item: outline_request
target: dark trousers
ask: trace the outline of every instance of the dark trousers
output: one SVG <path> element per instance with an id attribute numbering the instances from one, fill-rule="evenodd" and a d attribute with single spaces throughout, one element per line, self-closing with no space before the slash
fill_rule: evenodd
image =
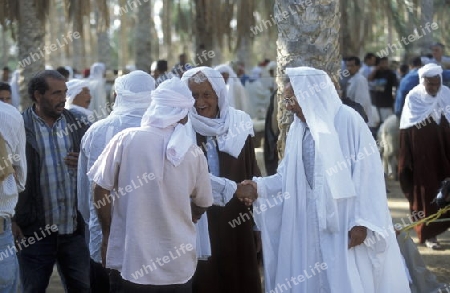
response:
<path id="1" fill-rule="evenodd" d="M 91 292 L 96 293 L 108 293 L 110 292 L 109 275 L 109 269 L 103 267 L 101 263 L 97 263 L 92 258 L 90 261 L 90 278 Z"/>
<path id="2" fill-rule="evenodd" d="M 20 270 L 24 293 L 45 293 L 47 287 L 53 270 L 55 262 L 69 293 L 77 293 L 90 292 L 90 275 L 89 252 L 84 239 L 82 235 L 77 234 L 61 235 L 54 233 L 43 237 L 38 238 L 34 235 L 28 235 L 24 238 L 34 237 L 35 242 L 22 249 L 18 255 L 19 259 Z"/>
<path id="3" fill-rule="evenodd" d="M 115 270 L 111 270 L 110 276 L 111 286 L 111 293 L 192 293 L 192 279 L 185 284 L 167 285 L 159 285 L 161 286 L 153 285 L 146 285 L 136 284 L 122 279 L 119 272 Z"/>

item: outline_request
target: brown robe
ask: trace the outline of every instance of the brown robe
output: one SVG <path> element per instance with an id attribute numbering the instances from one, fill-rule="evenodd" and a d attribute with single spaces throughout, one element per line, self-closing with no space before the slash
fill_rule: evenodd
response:
<path id="1" fill-rule="evenodd" d="M 254 223 L 247 207 L 234 197 L 224 207 L 212 206 L 207 212 L 212 254 L 208 261 L 198 261 L 196 274 L 193 279 L 193 293 L 261 293 L 261 282 L 257 258 L 256 245 L 253 230 Z M 226 153 L 218 151 L 220 168 L 220 176 L 234 181 L 238 183 L 254 176 L 261 176 L 256 160 L 252 138 L 249 136 L 237 159 Z M 197 134 L 197 142 L 200 147 L 206 143 L 206 138 Z M 235 219 L 241 219 L 241 224 L 232 228 L 230 224 Z"/>
<path id="2" fill-rule="evenodd" d="M 449 123 L 443 115 L 442 117 L 439 126 L 433 119 L 429 118 L 423 122 L 409 128 L 400 130 L 399 180 L 402 190 L 410 203 L 411 219 L 419 218 L 418 212 L 423 211 L 426 217 L 437 212 L 438 209 L 436 204 L 432 202 L 436 196 L 440 187 L 441 181 L 450 176 L 450 128 Z M 441 222 L 428 225 L 422 224 L 415 228 L 421 244 L 428 239 L 443 233 L 450 226 L 450 222 Z"/>

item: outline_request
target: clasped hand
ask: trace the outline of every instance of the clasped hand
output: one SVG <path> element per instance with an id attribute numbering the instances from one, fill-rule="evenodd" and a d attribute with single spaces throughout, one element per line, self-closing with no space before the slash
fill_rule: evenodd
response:
<path id="1" fill-rule="evenodd" d="M 243 181 L 237 185 L 237 189 L 235 195 L 238 199 L 246 205 L 251 206 L 258 196 L 257 193 L 257 184 L 254 182 L 250 180 L 245 180 Z"/>

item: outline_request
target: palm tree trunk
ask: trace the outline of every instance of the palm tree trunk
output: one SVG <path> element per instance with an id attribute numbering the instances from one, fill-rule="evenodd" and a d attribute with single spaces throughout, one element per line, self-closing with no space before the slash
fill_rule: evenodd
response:
<path id="1" fill-rule="evenodd" d="M 35 1 L 23 0 L 19 0 L 20 12 L 18 24 L 18 41 L 19 53 L 18 58 L 21 65 L 19 65 L 20 79 L 20 93 L 22 110 L 33 104 L 27 92 L 27 86 L 32 77 L 38 72 L 44 70 L 45 62 L 45 53 L 43 49 L 45 42 L 44 43 L 45 28 L 44 24 L 38 17 L 37 12 L 37 8 Z"/>
<path id="2" fill-rule="evenodd" d="M 135 38 L 135 61 L 136 69 L 142 70 L 146 72 L 150 72 L 151 62 L 152 62 L 151 53 L 151 26 L 150 22 L 151 14 L 151 0 L 146 2 L 142 2 L 137 11 L 137 20 Z"/>
<path id="3" fill-rule="evenodd" d="M 85 51 L 85 34 L 83 28 L 83 18 L 81 5 L 81 1 L 73 1 L 72 3 L 74 11 L 72 27 L 73 32 L 78 32 L 81 37 L 73 40 L 73 67 L 82 72 L 86 68 Z"/>
<path id="4" fill-rule="evenodd" d="M 309 66 L 323 70 L 329 74 L 332 78 L 336 78 L 340 68 L 340 58 L 339 35 L 340 29 L 339 0 L 321 0 L 313 1 L 311 5 L 305 4 L 310 2 L 306 2 L 302 4 L 291 4 L 291 0 L 275 0 L 274 17 L 278 25 L 278 37 L 277 44 L 278 52 L 277 61 L 278 67 L 277 78 L 278 88 L 283 88 L 281 75 L 284 71 L 286 67 Z M 280 97 L 281 91 L 279 91 L 278 102 L 278 119 L 280 131 L 279 143 L 278 147 L 281 158 L 284 153 L 285 144 L 287 132 L 293 117 L 291 113 L 287 111 Z M 283 17 L 287 13 L 287 18 Z"/>
<path id="5" fill-rule="evenodd" d="M 209 51 L 214 51 L 214 43 L 213 24 L 212 26 L 213 18 L 212 16 L 213 12 L 212 1 L 208 0 L 195 0 L 195 8 L 196 12 L 195 19 L 195 25 L 196 33 L 195 31 L 196 41 L 196 50 L 197 56 L 201 56 L 204 50 Z M 202 58 L 201 60 L 197 60 L 201 57 L 197 57 L 199 58 L 194 58 L 195 63 L 200 64 L 203 66 L 211 66 L 212 62 L 212 58 Z"/>
<path id="6" fill-rule="evenodd" d="M 120 37 L 119 56 L 119 65 L 120 69 L 124 70 L 126 66 L 128 61 L 128 40 L 127 31 L 130 27 L 127 27 L 127 17 L 128 13 L 122 13 L 120 16 L 120 34 L 119 32 Z M 126 0 L 119 0 L 119 6 L 122 7 L 126 7 L 127 3 Z"/>
<path id="7" fill-rule="evenodd" d="M 428 22 L 429 24 L 433 23 L 433 17 L 434 11 L 433 0 L 422 0 L 421 3 L 421 23 L 423 28 Z M 417 28 L 419 34 L 424 35 L 422 36 L 420 45 L 422 49 L 426 52 L 427 51 L 429 51 L 429 46 L 432 44 L 433 40 L 433 30 L 429 31 L 425 30 L 426 34 L 423 33 L 421 27 Z"/>

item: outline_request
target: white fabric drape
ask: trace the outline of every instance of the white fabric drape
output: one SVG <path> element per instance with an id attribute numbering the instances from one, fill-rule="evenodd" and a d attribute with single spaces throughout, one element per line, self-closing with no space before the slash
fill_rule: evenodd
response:
<path id="1" fill-rule="evenodd" d="M 296 117 L 287 136 L 285 155 L 275 175 L 264 178 L 253 178 L 258 186 L 259 199 L 255 202 L 253 216 L 262 236 L 266 291 L 283 288 L 283 292 L 297 293 L 322 292 L 377 293 L 410 292 L 408 282 L 397 243 L 387 203 L 383 173 L 376 144 L 367 126 L 359 115 L 347 107 L 339 103 L 337 93 L 325 88 L 302 99 L 301 90 L 309 90 L 311 85 L 329 84 L 329 77 L 322 71 L 305 68 L 287 71 L 315 143 L 314 174 L 314 185 L 312 190 L 307 183 L 302 158 L 302 140 L 306 125 Z M 355 226 L 365 226 L 369 230 L 365 243 L 348 250 L 348 231 Z M 315 274 L 326 274 L 326 277 L 312 275 L 315 260 L 323 263 L 325 268 L 320 271 L 315 270 Z M 334 181 L 345 180 L 351 190 L 350 192 Z M 293 284 L 291 280 L 303 275 L 303 281 Z M 312 232 L 319 241 L 311 244 Z M 330 283 L 328 288 L 322 283 L 323 279 Z M 304 88 L 296 86 L 301 81 Z M 310 257 L 314 250 L 315 259 Z M 341 178 L 338 173 L 346 173 Z"/>
<path id="2" fill-rule="evenodd" d="M 218 104 L 220 115 L 218 119 L 212 119 L 199 115 L 194 107 L 190 112 L 189 118 L 195 131 L 203 136 L 212 136 L 217 138 L 218 147 L 220 151 L 225 152 L 236 158 L 238 157 L 249 135 L 254 136 L 253 125 L 249 115 L 242 111 L 229 107 L 227 96 L 227 89 L 223 77 L 218 71 L 208 67 L 196 67 L 185 72 L 181 80 L 188 84 L 189 78 L 201 71 L 207 77 L 218 97 Z"/>
<path id="3" fill-rule="evenodd" d="M 450 89 L 442 84 L 442 71 L 443 73 L 442 67 L 431 63 L 426 65 L 418 70 L 420 80 L 420 84 L 415 87 L 407 94 L 400 122 L 400 129 L 405 129 L 413 126 L 426 120 L 430 117 L 439 125 L 442 114 L 450 122 Z M 425 77 L 432 77 L 438 75 L 441 77 L 441 86 L 435 97 L 428 94 L 423 83 Z"/>
<path id="4" fill-rule="evenodd" d="M 186 84 L 179 79 L 175 77 L 161 84 L 157 89 L 152 92 L 152 100 L 150 106 L 142 118 L 141 126 L 150 126 L 165 129 L 163 128 L 175 127 L 167 146 L 166 153 L 167 158 L 174 166 L 178 166 L 182 161 L 186 153 L 193 143 L 189 130 L 185 125 L 177 123 L 182 119 L 186 117 L 194 104 L 194 100 L 190 91 Z"/>

